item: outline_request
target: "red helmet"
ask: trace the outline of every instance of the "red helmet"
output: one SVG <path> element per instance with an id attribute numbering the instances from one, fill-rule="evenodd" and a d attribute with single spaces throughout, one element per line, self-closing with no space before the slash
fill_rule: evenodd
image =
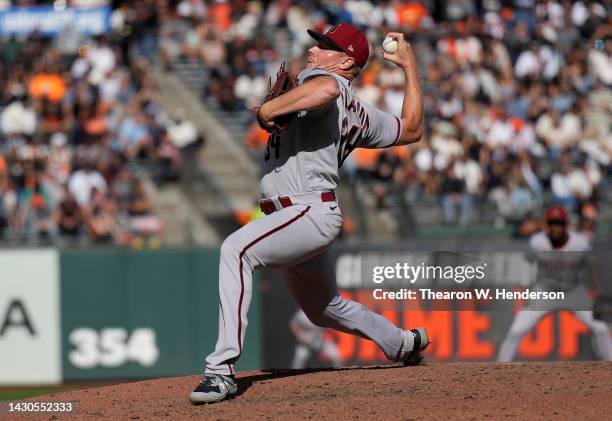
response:
<path id="1" fill-rule="evenodd" d="M 546 211 L 545 218 L 548 223 L 554 222 L 567 223 L 567 214 L 565 208 L 558 206 L 554 206 L 556 207 L 551 207 Z"/>

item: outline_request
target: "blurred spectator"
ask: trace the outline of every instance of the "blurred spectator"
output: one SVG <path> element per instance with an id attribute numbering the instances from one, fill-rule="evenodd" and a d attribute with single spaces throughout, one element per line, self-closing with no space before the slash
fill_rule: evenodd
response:
<path id="1" fill-rule="evenodd" d="M 578 203 L 591 197 L 593 191 L 593 187 L 584 169 L 575 167 L 566 155 L 561 159 L 560 170 L 552 175 L 551 182 L 551 186 L 554 197 L 557 204 L 576 210 Z"/>
<path id="2" fill-rule="evenodd" d="M 101 191 L 94 189 L 92 192 L 92 197 L 86 212 L 85 224 L 87 233 L 95 243 L 100 243 L 119 242 L 120 238 L 119 230 L 116 221 L 115 213 L 116 211 L 114 203 L 105 196 Z"/>
<path id="3" fill-rule="evenodd" d="M 612 43 L 608 38 L 608 42 L 604 43 L 604 48 L 602 49 L 593 48 L 589 50 L 588 57 L 588 63 L 590 71 L 596 80 L 598 80 L 608 86 L 612 86 L 612 76 L 610 70 L 612 67 Z"/>
<path id="4" fill-rule="evenodd" d="M 67 187 L 64 192 L 64 197 L 60 203 L 55 215 L 55 219 L 61 236 L 72 237 L 80 236 L 83 223 L 83 215 L 82 210 L 75 198 Z"/>
<path id="5" fill-rule="evenodd" d="M 247 68 L 247 72 L 238 77 L 234 86 L 235 96 L 243 101 L 247 109 L 251 109 L 259 106 L 261 98 L 267 94 L 267 81 L 262 75 L 258 75 L 253 67 L 251 66 Z"/>
<path id="6" fill-rule="evenodd" d="M 486 139 L 486 143 L 489 148 L 493 150 L 508 147 L 511 143 L 514 137 L 514 128 L 512 122 L 508 118 L 505 112 L 500 109 L 495 112 L 491 126 Z"/>
<path id="7" fill-rule="evenodd" d="M 19 217 L 19 224 L 23 227 L 21 228 L 29 237 L 44 238 L 48 238 L 55 237 L 56 233 L 56 227 L 55 222 L 52 217 L 53 206 L 49 194 L 43 190 L 40 184 L 36 183 L 34 190 L 25 194 L 23 200 L 25 204 L 20 207 L 21 214 Z"/>
<path id="8" fill-rule="evenodd" d="M 135 180 L 129 200 L 128 210 L 129 218 L 129 228 L 131 233 L 140 236 L 152 236 L 160 233 L 162 229 L 161 221 L 153 214 L 151 202 L 145 191 L 144 186 L 141 180 Z"/>
<path id="9" fill-rule="evenodd" d="M 183 162 L 181 153 L 179 149 L 169 136 L 168 132 L 164 130 L 161 134 L 160 139 L 160 143 L 156 149 L 156 159 L 157 167 L 155 173 L 155 179 L 158 184 L 161 184 L 168 181 L 175 181 L 179 179 L 181 167 Z"/>
<path id="10" fill-rule="evenodd" d="M 166 70 L 170 70 L 172 65 L 172 61 L 179 57 L 181 53 L 181 47 L 189 28 L 189 23 L 184 19 L 179 16 L 174 8 L 169 8 L 166 18 L 162 22 L 160 28 L 160 38 L 159 42 L 160 52 L 159 57 Z M 180 4 L 186 3 L 185 1 Z"/>
<path id="11" fill-rule="evenodd" d="M 561 118 L 557 111 L 553 108 L 539 118 L 536 124 L 536 134 L 542 138 L 553 154 L 553 157 L 558 158 L 563 149 L 574 146 L 581 136 L 581 125 L 579 117 L 575 114 L 567 113 Z"/>
<path id="12" fill-rule="evenodd" d="M 178 4 L 176 8 L 177 13 L 182 17 L 196 20 L 204 17 L 207 11 L 207 7 L 204 1 L 200 0 L 181 0 Z"/>
<path id="13" fill-rule="evenodd" d="M 454 171 L 456 176 L 464 182 L 466 194 L 475 197 L 482 193 L 484 179 L 484 175 L 479 163 L 470 157 L 467 152 L 464 152 L 462 158 L 456 161 L 454 165 Z"/>
<path id="14" fill-rule="evenodd" d="M 197 142 L 199 136 L 196 127 L 193 122 L 186 118 L 185 112 L 182 110 L 178 110 L 175 115 L 175 118 L 168 123 L 167 128 L 167 132 L 170 142 L 176 147 L 182 149 L 191 145 Z"/>
<path id="15" fill-rule="evenodd" d="M 522 182 L 520 179 L 504 184 L 497 189 L 491 192 L 489 196 L 492 201 L 496 204 L 499 217 L 504 221 L 517 221 L 529 215 L 535 208 L 537 204 L 531 193 Z"/>
<path id="16" fill-rule="evenodd" d="M 222 38 L 222 32 L 213 24 L 205 24 L 198 29 L 199 37 L 196 47 L 197 51 L 204 63 L 207 67 L 214 70 L 219 73 L 222 73 L 222 68 L 226 59 L 226 50 L 224 42 Z"/>
<path id="17" fill-rule="evenodd" d="M 61 101 L 66 93 L 66 86 L 62 77 L 57 73 L 52 72 L 49 65 L 43 65 L 39 73 L 35 73 L 31 79 L 28 88 L 28 93 L 30 97 L 35 99 L 40 98 L 45 99 L 51 102 L 56 102 Z"/>
<path id="18" fill-rule="evenodd" d="M 373 192 L 378 205 L 380 208 L 384 207 L 384 201 L 387 195 L 388 190 L 388 182 L 396 180 L 400 175 L 401 158 L 397 154 L 391 151 L 383 151 L 378 157 L 372 174 L 373 186 Z"/>
<path id="19" fill-rule="evenodd" d="M 123 121 L 118 130 L 117 137 L 114 144 L 115 149 L 129 158 L 143 158 L 147 156 L 147 152 L 151 145 L 151 138 L 147 127 L 144 112 L 134 104 L 128 109 L 128 115 Z"/>
<path id="20" fill-rule="evenodd" d="M 88 81 L 94 85 L 98 85 L 108 73 L 115 67 L 117 58 L 115 53 L 109 44 L 105 36 L 98 36 L 90 47 L 87 56 L 90 68 L 88 77 Z"/>
<path id="21" fill-rule="evenodd" d="M 431 136 L 431 146 L 433 151 L 435 152 L 433 164 L 437 170 L 444 170 L 449 166 L 450 162 L 459 157 L 463 154 L 463 149 L 458 139 L 455 127 L 451 123 L 445 122 L 436 125 Z"/>
<path id="22" fill-rule="evenodd" d="M 458 177 L 455 169 L 455 165 L 449 165 L 446 171 L 446 176 L 441 185 L 441 197 L 444 214 L 444 223 L 451 224 L 457 222 L 457 209 L 460 209 L 459 223 L 464 226 L 470 223 L 472 215 L 472 206 L 473 208 L 472 198 L 466 192 L 465 181 Z"/>
<path id="23" fill-rule="evenodd" d="M 96 170 L 93 162 L 88 162 L 81 168 L 75 171 L 70 177 L 68 184 L 69 190 L 74 196 L 80 206 L 83 207 L 89 203 L 91 195 L 94 189 L 105 193 L 107 189 L 107 184 L 101 174 Z"/>
<path id="24" fill-rule="evenodd" d="M 0 117 L 0 122 L 2 129 L 2 133 L 5 135 L 21 135 L 19 134 L 31 135 L 35 132 L 37 121 L 35 111 L 29 102 L 22 96 L 20 100 L 18 96 L 2 110 Z"/>

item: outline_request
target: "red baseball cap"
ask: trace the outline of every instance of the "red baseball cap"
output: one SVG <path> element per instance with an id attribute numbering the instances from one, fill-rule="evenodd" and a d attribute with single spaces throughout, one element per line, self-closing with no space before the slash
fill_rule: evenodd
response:
<path id="1" fill-rule="evenodd" d="M 555 206 L 557 207 L 552 207 L 547 210 L 545 216 L 547 222 L 553 222 L 551 221 L 566 223 L 567 221 L 567 214 L 564 208 L 563 207 Z"/>
<path id="2" fill-rule="evenodd" d="M 361 68 L 365 66 L 369 56 L 369 45 L 364 33 L 355 27 L 346 23 L 334 25 L 323 34 L 310 30 L 307 31 L 311 37 L 318 41 L 323 41 L 340 51 L 345 52 L 348 56 L 353 57 L 357 65 Z"/>

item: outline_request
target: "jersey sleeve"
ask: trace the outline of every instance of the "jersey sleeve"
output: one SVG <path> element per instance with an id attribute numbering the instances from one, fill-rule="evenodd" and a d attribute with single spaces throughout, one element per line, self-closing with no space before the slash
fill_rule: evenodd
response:
<path id="1" fill-rule="evenodd" d="M 389 113 L 381 111 L 375 107 L 368 104 L 363 104 L 368 116 L 368 123 L 363 133 L 363 138 L 358 147 L 373 149 L 378 148 L 385 148 L 393 146 L 398 143 L 402 129 L 402 124 L 399 118 Z"/>
<path id="2" fill-rule="evenodd" d="M 301 85 L 309 79 L 316 76 L 328 76 L 333 77 L 337 82 L 337 78 L 331 73 L 327 71 L 320 69 L 315 68 L 311 69 L 309 68 L 302 71 L 298 76 L 298 84 Z M 321 108 L 309 111 L 300 111 L 297 115 L 301 118 L 311 118 L 318 117 L 328 111 L 330 107 L 334 105 L 334 102 L 332 102 L 327 106 Z"/>

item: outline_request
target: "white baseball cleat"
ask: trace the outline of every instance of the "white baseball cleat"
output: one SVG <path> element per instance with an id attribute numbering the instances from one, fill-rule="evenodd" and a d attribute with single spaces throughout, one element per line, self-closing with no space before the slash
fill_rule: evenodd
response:
<path id="1" fill-rule="evenodd" d="M 222 375 L 218 374 L 206 373 L 201 381 L 190 395 L 190 401 L 194 404 L 219 402 L 236 394 L 237 390 L 237 385 L 233 375 L 231 376 Z"/>

